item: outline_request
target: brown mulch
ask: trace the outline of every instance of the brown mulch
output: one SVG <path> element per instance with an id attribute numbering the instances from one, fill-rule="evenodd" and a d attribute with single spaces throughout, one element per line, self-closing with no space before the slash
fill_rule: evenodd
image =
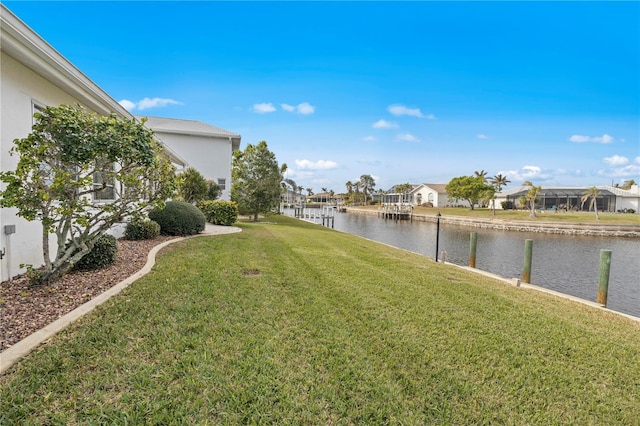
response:
<path id="1" fill-rule="evenodd" d="M 132 241 L 121 239 L 117 240 L 117 255 L 114 263 L 98 270 L 68 273 L 55 283 L 36 287 L 30 285 L 25 275 L 0 283 L 0 351 L 4 350 L 36 331 L 47 325 L 137 272 L 146 264 L 148 254 L 153 247 L 175 237 L 161 236 L 151 240 Z"/>

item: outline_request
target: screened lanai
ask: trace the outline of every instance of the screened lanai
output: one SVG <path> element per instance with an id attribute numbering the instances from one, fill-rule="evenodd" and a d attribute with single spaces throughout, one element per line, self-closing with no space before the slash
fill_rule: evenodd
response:
<path id="1" fill-rule="evenodd" d="M 587 189 L 585 188 L 543 188 L 537 196 L 536 201 L 536 209 L 545 210 L 578 211 L 587 211 L 592 203 L 588 200 L 583 204 L 581 200 Z M 616 207 L 616 195 L 605 189 L 599 189 L 599 194 L 596 201 L 598 211 L 614 212 Z M 507 195 L 506 199 L 510 204 L 511 208 L 523 207 L 519 199 L 527 194 L 528 189 L 524 189 L 518 192 Z"/>

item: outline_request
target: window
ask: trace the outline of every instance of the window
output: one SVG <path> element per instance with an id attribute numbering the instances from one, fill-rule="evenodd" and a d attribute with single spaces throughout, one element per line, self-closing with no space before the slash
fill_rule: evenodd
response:
<path id="1" fill-rule="evenodd" d="M 218 180 L 218 185 L 220 186 L 221 190 L 226 190 L 226 179 L 220 178 Z"/>
<path id="2" fill-rule="evenodd" d="M 105 159 L 96 161 L 96 168 L 93 177 L 94 196 L 94 200 L 115 200 L 116 196 L 115 191 L 114 163 Z"/>

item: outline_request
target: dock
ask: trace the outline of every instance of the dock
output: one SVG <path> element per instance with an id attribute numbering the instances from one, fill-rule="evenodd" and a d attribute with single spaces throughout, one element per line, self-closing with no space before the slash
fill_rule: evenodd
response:
<path id="1" fill-rule="evenodd" d="M 413 212 L 413 208 L 411 205 L 401 204 L 402 205 L 394 204 L 386 204 L 382 205 L 378 211 L 378 216 L 385 219 L 400 220 L 412 220 Z"/>

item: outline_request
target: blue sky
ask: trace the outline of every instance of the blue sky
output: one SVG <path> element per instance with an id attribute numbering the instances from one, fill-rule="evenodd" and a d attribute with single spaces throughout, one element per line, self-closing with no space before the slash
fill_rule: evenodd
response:
<path id="1" fill-rule="evenodd" d="M 265 140 L 280 162 L 289 165 L 288 176 L 305 188 L 345 191 L 345 182 L 370 173 L 380 189 L 401 183 L 446 183 L 454 177 L 484 170 L 491 176 L 501 173 L 513 182 L 505 189 L 517 187 L 526 179 L 537 185 L 602 185 L 640 179 L 640 2 L 131 2 L 6 2 L 9 8 L 85 74 L 135 114 L 198 120 L 241 134 L 243 147 Z"/>

